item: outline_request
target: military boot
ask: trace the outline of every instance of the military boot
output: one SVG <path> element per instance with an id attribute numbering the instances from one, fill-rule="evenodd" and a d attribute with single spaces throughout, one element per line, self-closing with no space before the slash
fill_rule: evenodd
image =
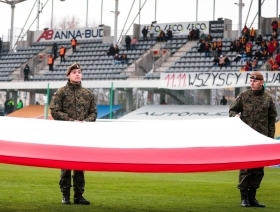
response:
<path id="1" fill-rule="evenodd" d="M 258 202 L 255 197 L 256 197 L 256 189 L 249 189 L 249 202 L 250 206 L 255 207 L 265 207 L 265 205 Z"/>
<path id="2" fill-rule="evenodd" d="M 74 198 L 74 204 L 91 205 L 89 204 L 91 203 L 82 196 L 83 195 L 75 195 Z"/>
<path id="3" fill-rule="evenodd" d="M 63 196 L 62 202 L 60 203 L 65 204 L 71 204 L 70 197 L 68 196 Z"/>
<path id="4" fill-rule="evenodd" d="M 248 189 L 240 189 L 241 197 L 241 207 L 250 207 L 249 199 L 248 198 Z"/>

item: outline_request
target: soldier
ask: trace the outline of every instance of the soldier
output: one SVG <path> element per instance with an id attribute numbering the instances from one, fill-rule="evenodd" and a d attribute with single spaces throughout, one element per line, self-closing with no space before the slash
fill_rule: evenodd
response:
<path id="1" fill-rule="evenodd" d="M 75 63 L 68 67 L 66 75 L 68 79 L 67 85 L 57 90 L 52 99 L 50 106 L 52 116 L 54 120 L 70 121 L 77 122 L 93 122 L 96 120 L 97 114 L 94 94 L 89 90 L 81 86 L 82 72 L 78 63 Z M 81 204 L 88 205 L 91 203 L 83 197 L 85 183 L 83 171 L 74 170 L 73 180 L 74 200 L 74 204 Z M 70 198 L 71 178 L 71 170 L 67 170 L 61 169 L 61 178 L 59 183 L 61 191 L 63 195 L 62 204 L 71 204 Z"/>
<path id="2" fill-rule="evenodd" d="M 230 117 L 240 117 L 241 120 L 249 126 L 258 132 L 270 138 L 274 138 L 275 130 L 275 124 L 277 113 L 274 102 L 269 94 L 265 92 L 263 84 L 264 84 L 264 80 L 263 76 L 261 72 L 255 71 L 250 75 L 250 81 L 251 89 L 245 91 L 241 93 L 231 105 L 229 111 Z M 265 207 L 265 205 L 260 203 L 256 200 L 256 191 L 259 187 L 261 183 L 262 179 L 264 175 L 264 170 L 263 166 L 258 168 L 255 168 L 240 170 L 239 175 L 239 180 L 238 189 L 240 189 L 241 197 L 241 206 L 244 207 Z"/>

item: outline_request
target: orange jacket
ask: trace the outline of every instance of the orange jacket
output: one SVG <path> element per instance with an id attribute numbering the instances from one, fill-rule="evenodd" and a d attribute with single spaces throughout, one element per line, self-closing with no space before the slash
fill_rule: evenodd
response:
<path id="1" fill-rule="evenodd" d="M 61 47 L 59 53 L 60 55 L 64 55 L 65 53 L 65 48 L 63 47 Z"/>
<path id="2" fill-rule="evenodd" d="M 255 32 L 253 28 L 250 30 L 250 36 L 254 36 L 255 34 Z"/>
<path id="3" fill-rule="evenodd" d="M 75 39 L 71 39 L 71 44 L 72 46 L 76 46 L 77 42 Z"/>
<path id="4" fill-rule="evenodd" d="M 52 65 L 54 61 L 54 58 L 53 57 L 49 57 L 48 60 L 48 65 Z"/>

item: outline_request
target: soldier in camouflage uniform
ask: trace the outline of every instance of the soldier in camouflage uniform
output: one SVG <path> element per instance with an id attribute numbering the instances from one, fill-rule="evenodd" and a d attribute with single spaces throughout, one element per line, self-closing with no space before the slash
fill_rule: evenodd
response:
<path id="1" fill-rule="evenodd" d="M 52 99 L 50 104 L 51 114 L 54 120 L 68 121 L 81 122 L 95 122 L 97 115 L 95 100 L 93 93 L 89 90 L 81 86 L 82 73 L 80 67 L 78 63 L 74 63 L 72 66 L 68 67 L 67 72 L 67 76 L 68 80 L 67 85 L 57 90 Z M 84 192 L 85 181 L 84 178 L 84 172 L 79 170 L 74 170 L 73 178 L 74 200 L 74 204 L 91 204 L 82 195 Z M 61 178 L 59 183 L 61 191 L 63 194 L 62 204 L 71 204 L 70 198 L 71 178 L 71 170 L 61 170 Z"/>
<path id="2" fill-rule="evenodd" d="M 264 82 L 262 73 L 255 70 L 250 77 L 250 81 L 251 89 L 248 90 L 241 93 L 231 105 L 229 111 L 230 117 L 240 117 L 241 120 L 249 126 L 258 132 L 268 137 L 274 138 L 275 130 L 275 124 L 277 113 L 274 103 L 271 96 L 265 92 L 263 85 Z M 241 206 L 244 207 L 264 207 L 266 206 L 260 203 L 256 200 L 256 191 L 259 187 L 263 178 L 264 174 L 264 167 L 255 168 L 240 170 L 239 175 L 239 182 L 238 187 L 241 193 Z"/>

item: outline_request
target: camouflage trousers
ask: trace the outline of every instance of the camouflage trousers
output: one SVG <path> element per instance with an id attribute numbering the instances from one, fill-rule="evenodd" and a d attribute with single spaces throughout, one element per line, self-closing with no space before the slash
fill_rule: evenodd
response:
<path id="1" fill-rule="evenodd" d="M 239 183 L 237 187 L 242 190 L 243 189 L 258 189 L 260 185 L 264 175 L 264 168 L 262 167 L 258 168 L 254 168 L 250 169 L 240 170 L 239 175 Z"/>
<path id="2" fill-rule="evenodd" d="M 84 172 L 82 171 L 77 171 L 75 170 L 74 169 L 72 179 L 73 177 L 73 185 L 74 195 L 77 196 L 81 196 L 84 192 L 85 181 L 84 178 Z M 71 170 L 63 170 L 62 168 L 61 172 L 59 186 L 60 184 L 60 189 L 63 194 L 63 196 L 70 196 L 71 180 Z"/>

